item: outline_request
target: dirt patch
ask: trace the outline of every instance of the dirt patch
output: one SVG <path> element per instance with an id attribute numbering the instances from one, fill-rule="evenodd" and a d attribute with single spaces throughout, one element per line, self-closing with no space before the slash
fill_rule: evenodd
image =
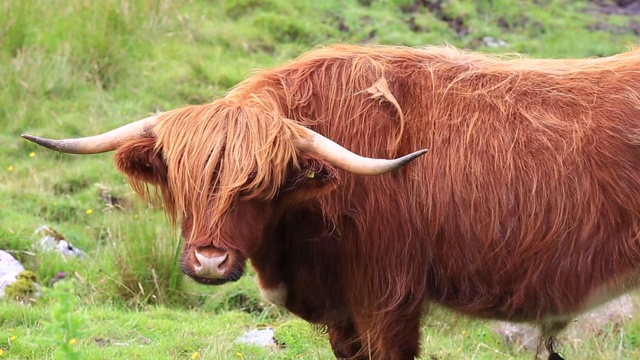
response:
<path id="1" fill-rule="evenodd" d="M 417 0 L 401 7 L 402 12 L 409 15 L 406 21 L 412 31 L 417 32 L 428 31 L 417 24 L 416 17 L 425 12 L 432 13 L 437 18 L 447 23 L 449 27 L 461 37 L 469 34 L 469 30 L 464 18 L 460 16 L 453 16 L 447 13 L 443 7 L 443 0 Z"/>
<path id="2" fill-rule="evenodd" d="M 602 22 L 600 22 L 593 24 L 588 27 L 591 30 L 598 31 L 602 31 L 609 32 L 615 34 L 623 34 L 631 32 L 636 35 L 640 36 L 640 22 L 634 19 L 635 20 L 631 20 L 628 26 L 618 26 Z"/>
<path id="3" fill-rule="evenodd" d="M 633 16 L 640 15 L 640 0 L 593 0 L 591 5 L 592 11 L 612 15 L 620 15 Z"/>
<path id="4" fill-rule="evenodd" d="M 589 26 L 589 30 L 609 32 L 615 34 L 620 34 L 631 33 L 640 36 L 640 22 L 636 19 L 640 14 L 640 0 L 593 0 L 587 10 L 592 14 L 597 15 L 602 14 L 607 15 L 628 16 L 630 19 L 629 24 L 625 26 L 611 24 L 603 21 L 599 21 Z"/>

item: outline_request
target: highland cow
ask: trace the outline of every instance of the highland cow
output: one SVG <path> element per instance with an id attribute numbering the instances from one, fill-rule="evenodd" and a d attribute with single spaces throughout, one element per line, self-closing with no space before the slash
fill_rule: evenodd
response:
<path id="1" fill-rule="evenodd" d="M 637 49 L 607 58 L 541 60 L 521 58 L 506 59 L 443 47 L 418 48 L 336 45 L 311 51 L 280 67 L 259 71 L 215 101 L 165 112 L 95 137 L 55 141 L 24 135 L 27 139 L 58 151 L 88 153 L 115 150 L 115 163 L 140 195 L 150 196 L 149 183 L 161 191 L 165 212 L 183 228 L 184 248 L 181 260 L 182 271 L 200 283 L 216 285 L 241 278 L 248 258 L 256 271 L 263 296 L 308 321 L 326 326 L 333 351 L 338 358 L 412 359 L 419 354 L 420 324 L 430 304 L 438 304 L 469 316 L 538 324 L 551 358 L 557 358 L 553 338 L 573 317 L 638 285 L 640 266 L 640 53 Z M 390 160 L 419 149 L 427 149 L 402 158 Z"/>

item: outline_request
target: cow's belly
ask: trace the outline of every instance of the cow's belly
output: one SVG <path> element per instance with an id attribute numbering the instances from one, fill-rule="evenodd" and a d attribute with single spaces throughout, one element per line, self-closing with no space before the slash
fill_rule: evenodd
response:
<path id="1" fill-rule="evenodd" d="M 551 279 L 540 279 L 534 284 L 515 283 L 511 284 L 489 281 L 482 283 L 462 282 L 457 284 L 455 279 L 449 279 L 448 287 L 435 288 L 432 297 L 433 301 L 453 310 L 474 317 L 510 321 L 543 323 L 568 321 L 576 316 L 611 300 L 639 286 L 640 282 L 640 275 L 635 271 L 622 275 L 614 276 L 609 281 L 593 282 L 589 286 L 577 287 L 575 283 L 571 283 L 571 277 Z M 567 285 L 562 286 L 564 280 Z"/>

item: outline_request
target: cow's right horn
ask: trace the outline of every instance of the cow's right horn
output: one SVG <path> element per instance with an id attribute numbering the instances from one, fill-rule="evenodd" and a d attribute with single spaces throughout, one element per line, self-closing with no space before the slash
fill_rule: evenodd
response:
<path id="1" fill-rule="evenodd" d="M 383 174 L 397 170 L 404 166 L 418 157 L 428 152 L 426 148 L 395 159 L 381 159 L 364 157 L 354 153 L 329 139 L 309 129 L 303 128 L 307 136 L 299 140 L 298 145 L 301 148 L 315 153 L 331 164 L 346 171 L 356 174 L 363 175 L 378 175 Z"/>
<path id="2" fill-rule="evenodd" d="M 116 150 L 120 145 L 126 141 L 143 135 L 150 132 L 157 123 L 158 116 L 155 115 L 123 126 L 99 135 L 81 138 L 58 140 L 53 140 L 30 135 L 24 133 L 22 137 L 37 144 L 50 149 L 66 153 L 79 154 L 92 154 L 106 152 Z"/>

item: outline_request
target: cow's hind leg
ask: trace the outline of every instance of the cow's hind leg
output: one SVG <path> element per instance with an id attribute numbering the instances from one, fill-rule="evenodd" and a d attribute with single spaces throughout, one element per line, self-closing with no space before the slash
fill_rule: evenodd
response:
<path id="1" fill-rule="evenodd" d="M 549 336 L 544 339 L 545 348 L 549 354 L 548 360 L 564 360 L 557 352 L 557 347 L 556 340 L 555 336 Z"/>
<path id="2" fill-rule="evenodd" d="M 548 360 L 565 360 L 557 352 L 557 341 L 556 336 L 567 326 L 568 322 L 564 321 L 556 321 L 548 323 L 542 324 L 541 329 L 541 336 L 540 340 L 549 354 Z"/>

